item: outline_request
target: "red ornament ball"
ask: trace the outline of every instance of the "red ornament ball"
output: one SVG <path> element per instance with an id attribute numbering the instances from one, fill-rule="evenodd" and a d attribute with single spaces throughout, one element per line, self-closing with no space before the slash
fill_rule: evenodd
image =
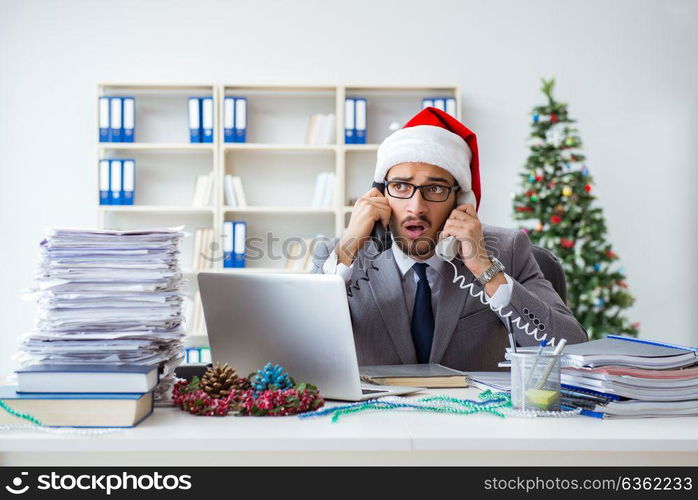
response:
<path id="1" fill-rule="evenodd" d="M 584 188 L 586 192 L 590 192 L 592 190 L 592 186 L 590 184 L 586 184 Z"/>
<path id="2" fill-rule="evenodd" d="M 558 215 L 554 215 L 550 217 L 550 221 L 554 224 L 556 224 L 560 223 L 562 219 Z"/>
<path id="3" fill-rule="evenodd" d="M 557 123 L 558 121 L 558 116 L 555 114 L 551 114 L 550 119 L 551 122 L 553 123 Z"/>
<path id="4" fill-rule="evenodd" d="M 535 177 L 535 181 L 538 182 L 540 182 L 542 179 L 543 178 L 542 175 L 536 175 Z"/>
<path id="5" fill-rule="evenodd" d="M 560 241 L 560 245 L 564 248 L 571 248 L 573 247 L 575 243 L 574 240 L 570 240 L 565 238 L 561 238 Z"/>
<path id="6" fill-rule="evenodd" d="M 607 257 L 613 259 L 617 258 L 617 254 L 611 250 L 607 250 L 606 253 Z"/>

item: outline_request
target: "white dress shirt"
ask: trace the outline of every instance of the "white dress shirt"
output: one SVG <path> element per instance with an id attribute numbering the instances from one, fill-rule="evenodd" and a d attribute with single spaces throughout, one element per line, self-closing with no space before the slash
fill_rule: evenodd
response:
<path id="1" fill-rule="evenodd" d="M 453 269 L 444 261 L 435 255 L 425 261 L 419 261 L 412 258 L 401 251 L 397 245 L 393 244 L 391 248 L 394 257 L 402 276 L 402 283 L 405 300 L 409 316 L 411 319 L 419 277 L 412 267 L 415 263 L 422 262 L 427 264 L 426 273 L 431 291 L 432 301 L 432 307 L 435 317 L 438 304 L 438 299 L 443 279 L 453 279 Z M 341 276 L 346 283 L 350 280 L 353 265 L 347 266 L 339 262 L 335 251 L 333 250 L 323 265 L 323 274 L 336 274 Z M 506 306 L 510 302 L 513 286 L 513 281 L 505 272 L 504 274 L 507 284 L 499 286 L 492 298 L 485 291 L 485 294 L 495 308 Z"/>

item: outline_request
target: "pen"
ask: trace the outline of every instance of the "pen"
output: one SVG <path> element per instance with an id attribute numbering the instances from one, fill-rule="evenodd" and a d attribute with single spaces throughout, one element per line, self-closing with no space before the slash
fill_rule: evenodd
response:
<path id="1" fill-rule="evenodd" d="M 547 340 L 543 339 L 540 343 L 540 346 L 536 358 L 535 358 L 526 381 L 526 387 L 530 387 L 535 371 L 539 363 L 544 348 L 547 344 Z"/>
<path id="2" fill-rule="evenodd" d="M 596 404 L 590 401 L 586 400 L 574 399 L 562 396 L 561 398 L 561 402 L 567 405 L 575 407 L 579 407 L 592 410 L 596 408 Z"/>
<path id="3" fill-rule="evenodd" d="M 541 377 L 539 382 L 537 385 L 537 389 L 542 389 L 545 385 L 556 362 L 556 358 L 552 358 L 546 367 L 545 371 Z M 553 352 L 553 356 L 558 356 L 562 351 L 567 341 L 563 337 L 558 343 Z"/>
<path id="4" fill-rule="evenodd" d="M 582 409 L 580 412 L 580 415 L 590 417 L 603 419 L 605 418 L 605 414 L 604 413 L 587 410 Z M 561 408 L 565 410 L 574 410 L 577 408 L 568 407 L 570 406 L 561 405 Z"/>
<path id="5" fill-rule="evenodd" d="M 517 351 L 516 346 L 513 335 L 512 328 L 511 320 L 509 316 L 507 316 L 506 319 L 508 334 L 511 349 L 515 354 Z"/>
<path id="6" fill-rule="evenodd" d="M 596 402 L 600 404 L 607 404 L 610 399 L 601 397 L 569 390 L 561 389 L 561 394 L 574 398 L 587 400 L 592 402 Z"/>

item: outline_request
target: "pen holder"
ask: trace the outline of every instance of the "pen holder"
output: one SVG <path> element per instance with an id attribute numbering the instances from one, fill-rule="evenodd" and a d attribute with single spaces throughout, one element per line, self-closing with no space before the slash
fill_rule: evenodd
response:
<path id="1" fill-rule="evenodd" d="M 536 409 L 552 411 L 560 410 L 561 371 L 560 366 L 561 355 L 555 355 L 551 353 L 541 353 L 525 352 L 513 353 L 509 352 L 508 356 L 511 361 L 511 391 L 512 407 L 516 409 Z"/>

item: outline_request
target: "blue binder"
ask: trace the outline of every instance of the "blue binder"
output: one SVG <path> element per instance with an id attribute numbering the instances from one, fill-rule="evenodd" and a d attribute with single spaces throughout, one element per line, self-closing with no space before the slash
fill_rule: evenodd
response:
<path id="1" fill-rule="evenodd" d="M 134 142 L 135 128 L 135 97 L 124 97 L 122 100 L 122 142 Z"/>
<path id="2" fill-rule="evenodd" d="M 111 205 L 122 205 L 122 160 L 110 160 L 110 190 L 111 194 L 110 201 Z"/>
<path id="3" fill-rule="evenodd" d="M 234 221 L 225 221 L 223 225 L 224 238 L 223 243 L 224 268 L 230 268 L 234 267 L 233 262 L 233 255 L 234 227 Z"/>
<path id="4" fill-rule="evenodd" d="M 213 97 L 205 97 L 201 99 L 201 142 L 206 143 L 212 143 L 214 136 L 214 112 Z"/>
<path id="5" fill-rule="evenodd" d="M 241 97 L 235 97 L 235 142 L 242 143 L 246 143 L 247 115 L 247 98 Z"/>
<path id="6" fill-rule="evenodd" d="M 98 178 L 99 185 L 99 205 L 111 205 L 110 190 L 110 160 L 100 160 L 99 163 L 99 173 L 98 171 L 99 179 Z"/>
<path id="7" fill-rule="evenodd" d="M 443 98 L 435 98 L 434 101 L 434 107 L 443 111 L 445 111 L 445 99 Z"/>
<path id="8" fill-rule="evenodd" d="M 135 160 L 131 159 L 126 159 L 122 161 L 122 192 L 121 199 L 122 205 L 134 205 L 135 183 Z"/>
<path id="9" fill-rule="evenodd" d="M 434 107 L 434 100 L 430 98 L 426 98 L 422 99 L 422 109 L 424 109 L 428 107 Z"/>
<path id="10" fill-rule="evenodd" d="M 356 144 L 366 144 L 366 129 L 367 107 L 367 102 L 366 98 L 357 98 L 355 101 L 355 131 L 354 136 Z"/>
<path id="11" fill-rule="evenodd" d="M 224 135 L 224 142 L 229 143 L 235 142 L 235 97 L 226 96 L 224 99 L 223 121 Z"/>
<path id="12" fill-rule="evenodd" d="M 355 142 L 354 138 L 355 126 L 355 104 L 353 98 L 345 98 L 345 108 L 344 112 L 345 116 L 345 144 L 354 144 Z"/>
<path id="13" fill-rule="evenodd" d="M 201 102 L 199 98 L 195 97 L 189 97 L 188 102 L 189 132 L 190 130 L 190 143 L 201 143 Z"/>
<path id="14" fill-rule="evenodd" d="M 446 98 L 446 107 L 445 111 L 450 115 L 454 117 L 456 117 L 457 112 L 456 111 L 456 103 L 455 98 Z"/>
<path id="15" fill-rule="evenodd" d="M 234 221 L 233 236 L 233 250 L 232 255 L 234 268 L 244 268 L 246 264 L 246 251 L 245 247 L 246 239 L 246 222 L 242 221 Z"/>
<path id="16" fill-rule="evenodd" d="M 110 104 L 109 97 L 104 96 L 99 98 L 98 102 L 99 124 L 99 142 L 110 142 L 110 136 L 109 132 L 110 126 Z"/>
<path id="17" fill-rule="evenodd" d="M 110 97 L 110 142 L 122 142 L 122 101 L 121 97 Z"/>

